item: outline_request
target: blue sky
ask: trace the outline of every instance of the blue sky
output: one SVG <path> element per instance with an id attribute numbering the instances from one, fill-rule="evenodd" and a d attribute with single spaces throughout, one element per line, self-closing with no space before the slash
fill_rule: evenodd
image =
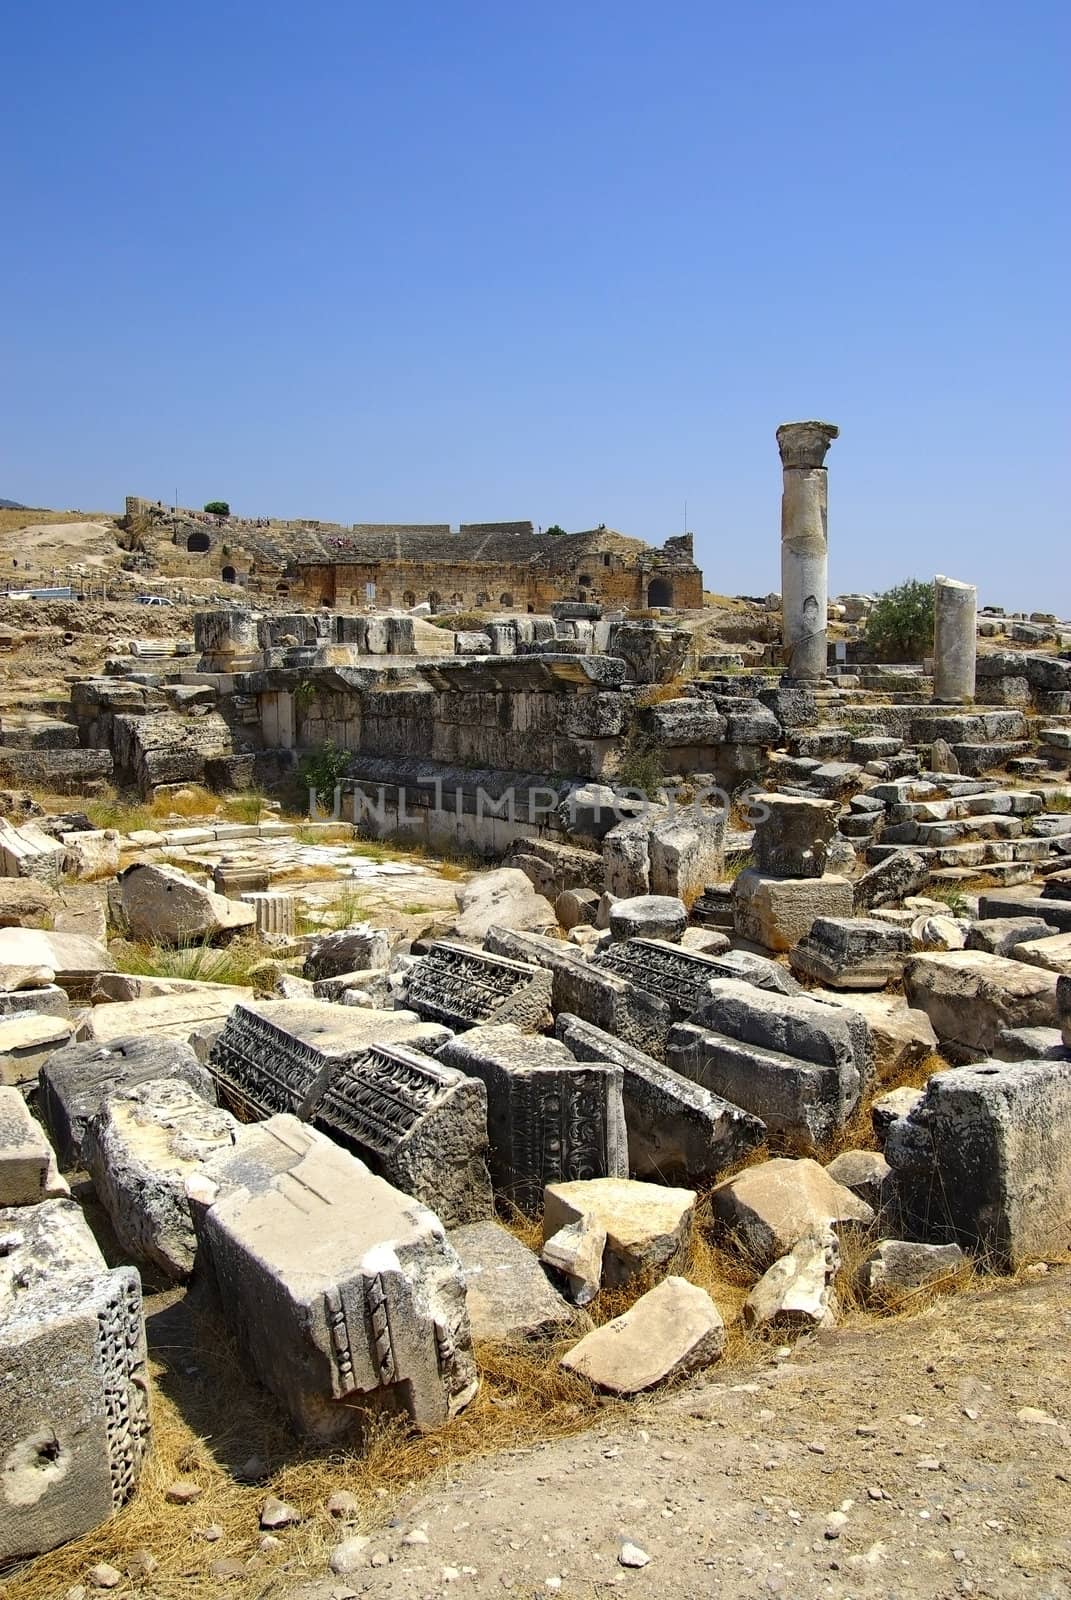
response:
<path id="1" fill-rule="evenodd" d="M 127 491 L 191 503 L 227 497 L 236 510 L 352 520 L 532 520 L 575 528 L 602 522 L 655 541 L 682 530 L 685 500 L 709 588 L 757 594 L 779 586 L 777 423 L 815 415 L 842 427 L 830 454 L 830 593 L 943 572 L 979 583 L 981 601 L 1071 612 L 1068 518 L 1068 7 L 1053 0 L 794 4 L 477 3 L 380 5 L 189 0 L 181 6 L 44 3 L 6 11 L 0 137 L 3 205 L 0 493 L 32 504 L 119 508 Z"/>

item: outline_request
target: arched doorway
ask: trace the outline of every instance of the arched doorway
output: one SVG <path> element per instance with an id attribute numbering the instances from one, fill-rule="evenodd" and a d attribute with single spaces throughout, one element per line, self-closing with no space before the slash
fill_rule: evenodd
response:
<path id="1" fill-rule="evenodd" d="M 500 594 L 499 604 L 505 607 L 512 607 L 513 603 L 513 598 L 511 593 L 507 591 Z"/>
<path id="2" fill-rule="evenodd" d="M 483 609 L 489 605 L 490 595 L 485 591 L 481 591 L 476 595 L 475 604 L 476 609 Z"/>
<path id="3" fill-rule="evenodd" d="M 415 593 L 412 591 L 405 591 L 403 594 L 403 606 L 407 609 L 412 609 L 416 603 Z"/>
<path id="4" fill-rule="evenodd" d="M 222 568 L 221 577 L 222 581 L 229 584 L 235 584 L 237 581 L 236 569 L 231 565 L 227 565 Z"/>
<path id="5" fill-rule="evenodd" d="M 654 578 L 649 582 L 647 594 L 647 607 L 673 607 L 673 590 L 672 583 L 664 578 Z"/>
<path id="6" fill-rule="evenodd" d="M 433 612 L 438 610 L 442 603 L 442 598 L 438 591 L 432 590 L 428 596 L 428 603 Z"/>
<path id="7" fill-rule="evenodd" d="M 187 553 L 205 553 L 211 549 L 211 541 L 207 532 L 197 530 L 189 534 L 186 545 Z"/>
<path id="8" fill-rule="evenodd" d="M 275 593 L 278 598 L 288 598 L 290 593 L 289 584 L 279 581 L 275 587 Z"/>

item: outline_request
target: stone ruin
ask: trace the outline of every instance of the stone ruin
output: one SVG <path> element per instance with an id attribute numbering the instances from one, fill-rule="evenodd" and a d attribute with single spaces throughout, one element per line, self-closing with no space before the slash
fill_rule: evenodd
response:
<path id="1" fill-rule="evenodd" d="M 134 1493 L 152 1439 L 142 1283 L 211 1294 L 241 1360 L 305 1441 L 342 1447 L 382 1411 L 427 1431 L 446 1426 L 476 1395 L 481 1342 L 560 1340 L 563 1368 L 607 1394 L 630 1396 L 716 1363 L 727 1342 L 723 1311 L 689 1277 L 692 1247 L 708 1233 L 753 1276 L 741 1318 L 780 1341 L 835 1324 L 846 1271 L 867 1306 L 946 1286 L 968 1259 L 1009 1272 L 1071 1248 L 1071 661 L 1006 632 L 999 650 L 970 585 L 937 578 L 934 658 L 908 673 L 832 660 L 828 629 L 849 606 L 827 601 L 828 423 L 782 427 L 782 640 L 752 672 L 702 664 L 680 619 L 607 617 L 590 601 L 486 621 L 427 648 L 414 617 L 229 609 L 197 618 L 196 656 L 112 661 L 105 675 L 73 685 L 67 735 L 0 746 L 9 775 L 110 773 L 147 798 L 196 781 L 225 791 L 293 776 L 296 761 L 329 739 L 349 757 L 337 794 L 338 824 L 402 842 L 473 849 L 498 864 L 459 885 L 457 910 L 408 935 L 386 921 L 301 933 L 294 826 L 278 819 L 119 831 L 14 805 L 0 832 L 0 1354 L 9 1405 L 0 1418 L 0 1562 L 28 1558 L 100 1525 Z M 266 957 L 255 985 L 152 979 L 117 969 L 115 933 L 177 947 L 256 939 Z M 124 1264 L 107 1267 L 66 1177 L 91 1184 Z M 542 1226 L 538 1251 L 502 1225 L 518 1207 Z M 602 1327 L 599 1294 L 628 1288 L 639 1298 Z"/>

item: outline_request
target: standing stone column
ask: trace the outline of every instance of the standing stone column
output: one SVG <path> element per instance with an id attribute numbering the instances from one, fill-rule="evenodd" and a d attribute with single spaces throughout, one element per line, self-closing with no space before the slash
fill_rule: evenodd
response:
<path id="1" fill-rule="evenodd" d="M 939 575 L 935 578 L 934 701 L 944 703 L 960 703 L 972 700 L 975 694 L 977 623 L 977 587 Z"/>
<path id="2" fill-rule="evenodd" d="M 827 474 L 824 462 L 829 445 L 839 434 L 838 426 L 820 421 L 781 424 L 776 435 L 783 467 L 782 528 L 782 609 L 786 675 L 792 679 L 811 680 L 825 677 L 827 661 Z"/>

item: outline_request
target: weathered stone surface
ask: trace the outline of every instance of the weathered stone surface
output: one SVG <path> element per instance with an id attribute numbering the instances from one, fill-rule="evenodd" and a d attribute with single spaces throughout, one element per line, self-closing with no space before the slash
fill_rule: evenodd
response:
<path id="1" fill-rule="evenodd" d="M 1071 977 L 1063 975 L 1058 977 L 1057 984 L 1057 1004 L 1058 1018 L 1065 1046 L 1071 1049 Z"/>
<path id="2" fill-rule="evenodd" d="M 767 1131 L 760 1119 L 602 1030 L 565 1011 L 556 1017 L 555 1033 L 578 1060 L 610 1062 L 621 1067 L 623 1074 L 623 1102 L 628 1141 L 629 1166 L 632 1176 L 690 1185 L 709 1180 L 763 1142 Z"/>
<path id="3" fill-rule="evenodd" d="M 848 1222 L 869 1225 L 875 1219 L 872 1208 L 838 1183 L 815 1160 L 776 1158 L 746 1169 L 717 1185 L 710 1193 L 714 1215 L 739 1248 L 757 1263 L 765 1265 L 789 1253 L 800 1239 Z"/>
<path id="4" fill-rule="evenodd" d="M 487 1023 L 511 1023 L 534 1033 L 548 1022 L 551 1009 L 552 981 L 550 972 L 540 967 L 481 952 L 452 941 L 437 940 L 410 973 L 406 993 L 406 1003 L 423 1018 L 459 1030 Z"/>
<path id="5" fill-rule="evenodd" d="M 319 940 L 306 958 L 302 974 L 313 982 L 351 972 L 385 968 L 389 965 L 392 940 L 389 930 L 364 923 L 328 934 Z"/>
<path id="6" fill-rule="evenodd" d="M 873 1075 L 873 1055 L 867 1023 L 858 1012 L 829 1006 L 809 996 L 776 996 L 730 978 L 712 981 L 691 1022 L 674 1027 L 667 1048 L 668 1065 L 763 1120 L 769 1130 L 803 1152 L 812 1152 L 846 1122 Z"/>
<path id="7" fill-rule="evenodd" d="M 214 995 L 219 998 L 228 997 L 234 1002 L 253 1000 L 254 991 L 251 986 L 218 984 L 200 980 L 114 972 L 99 974 L 94 981 L 90 999 L 94 1005 L 115 1002 L 125 1002 L 171 995 Z"/>
<path id="8" fill-rule="evenodd" d="M 45 967 L 54 971 L 56 983 L 68 992 L 72 998 L 87 999 L 95 977 L 100 972 L 114 969 L 114 962 L 105 947 L 96 941 L 75 933 L 51 932 L 27 927 L 0 927 L 0 964 L 27 967 Z"/>
<path id="9" fill-rule="evenodd" d="M 856 1011 L 865 1018 L 870 1031 L 874 1049 L 876 1075 L 879 1082 L 889 1081 L 920 1065 L 937 1050 L 938 1042 L 932 1024 L 924 1011 L 909 1007 L 901 996 L 869 992 L 839 993 L 831 990 L 822 996 L 824 1002 Z"/>
<path id="10" fill-rule="evenodd" d="M 1004 1061 L 1033 1061 L 1051 1059 L 1063 1060 L 1069 1056 L 1059 1028 L 1026 1027 L 1022 1028 L 1004 1029 L 998 1034 L 992 1050 L 992 1059 Z"/>
<path id="11" fill-rule="evenodd" d="M 925 1287 L 952 1283 L 967 1261 L 957 1244 L 935 1245 L 895 1239 L 881 1241 L 859 1267 L 856 1274 L 856 1288 L 869 1305 L 889 1306 Z"/>
<path id="12" fill-rule="evenodd" d="M 650 826 L 646 817 L 618 822 L 603 838 L 603 862 L 605 887 L 610 894 L 619 898 L 634 898 L 649 894 L 651 889 L 649 840 Z"/>
<path id="13" fill-rule="evenodd" d="M 5 877 L 34 878 L 55 887 L 63 870 L 64 860 L 64 847 L 58 841 L 45 832 L 31 819 L 17 827 L 5 818 L 0 817 L 0 873 Z"/>
<path id="14" fill-rule="evenodd" d="M 749 1293 L 743 1305 L 743 1320 L 749 1327 L 773 1327 L 789 1329 L 817 1328 L 832 1325 L 835 1319 L 834 1281 L 840 1264 L 840 1245 L 832 1228 L 799 1239 L 789 1252 L 770 1265 Z"/>
<path id="15" fill-rule="evenodd" d="M 135 1491 L 148 1444 L 147 1365 L 140 1282 L 133 1268 L 108 1269 L 78 1207 L 67 1199 L 0 1211 L 4 1249 L 0 1257 L 0 1359 L 5 1397 L 0 1412 L 0 1460 L 4 1465 L 0 1505 L 0 1564 L 38 1554 L 92 1530 L 118 1510 Z"/>
<path id="16" fill-rule="evenodd" d="M 904 987 L 909 1004 L 926 1012 L 950 1061 L 976 1060 L 991 1054 L 997 1034 L 1005 1028 L 1057 1025 L 1055 974 L 1006 958 L 977 951 L 964 950 L 914 956 L 904 966 Z"/>
<path id="17" fill-rule="evenodd" d="M 877 1097 L 871 1103 L 871 1120 L 878 1142 L 883 1146 L 889 1130 L 893 1123 L 899 1118 L 909 1115 L 922 1100 L 924 1093 L 923 1089 L 905 1085 Z"/>
<path id="18" fill-rule="evenodd" d="M 196 943 L 255 924 L 255 912 L 250 905 L 228 899 L 206 888 L 175 867 L 141 863 L 127 868 L 120 876 L 122 910 L 133 939 L 172 945 Z"/>
<path id="19" fill-rule="evenodd" d="M 201 1247 L 218 1286 L 224 1314 L 255 1372 L 282 1404 L 299 1433 L 328 1442 L 346 1436 L 369 1408 L 404 1409 L 421 1430 L 438 1427 L 470 1401 L 477 1387 L 461 1267 L 438 1219 L 424 1206 L 397 1191 L 316 1130 L 284 1115 L 244 1128 L 238 1146 L 207 1165 L 189 1187 Z"/>
<path id="20" fill-rule="evenodd" d="M 724 846 L 727 812 L 724 808 L 713 809 L 697 806 L 652 821 L 648 837 L 649 882 L 651 894 L 691 901 L 707 883 L 719 879 L 724 869 Z"/>
<path id="21" fill-rule="evenodd" d="M 733 906 L 735 928 L 739 936 L 773 951 L 790 951 L 810 930 L 819 917 L 851 917 L 853 909 L 853 888 L 847 879 L 832 875 L 817 878 L 795 879 L 772 877 L 749 868 L 739 875 L 734 885 Z"/>
<path id="22" fill-rule="evenodd" d="M 74 1026 L 69 1018 L 49 1013 L 21 1011 L 0 1016 L 0 1085 L 32 1085 L 37 1078 L 40 1068 L 56 1050 L 68 1043 Z"/>
<path id="23" fill-rule="evenodd" d="M 33 1118 L 20 1092 L 14 1087 L 0 1087 L 0 1208 L 37 1204 L 46 1199 L 69 1197 L 69 1188 L 58 1172 L 55 1155 L 41 1127 Z"/>
<path id="24" fill-rule="evenodd" d="M 544 1193 L 543 1239 L 549 1240 L 561 1229 L 589 1217 L 606 1230 L 606 1241 L 603 1256 L 603 1284 L 614 1288 L 642 1273 L 663 1273 L 682 1256 L 690 1241 L 697 1196 L 695 1191 L 613 1177 L 549 1184 Z"/>
<path id="25" fill-rule="evenodd" d="M 894 1122 L 886 1138 L 885 1155 L 896 1173 L 902 1214 L 910 1236 L 928 1242 L 954 1242 L 980 1253 L 997 1267 L 1013 1267 L 1032 1255 L 1066 1251 L 1071 1245 L 1071 1060 L 971 1066 L 931 1076 L 923 1098 L 909 1115 Z"/>
<path id="26" fill-rule="evenodd" d="M 870 1206 L 878 1214 L 892 1204 L 895 1197 L 895 1180 L 888 1162 L 882 1154 L 873 1150 L 855 1149 L 842 1152 L 826 1165 L 827 1174 Z"/>
<path id="27" fill-rule="evenodd" d="M 1050 934 L 1044 937 L 1031 939 L 1014 947 L 1007 953 L 1012 958 L 1057 974 L 1071 974 L 1071 933 Z"/>
<path id="28" fill-rule="evenodd" d="M 1050 925 L 1037 918 L 1010 917 L 986 919 L 972 923 L 966 934 L 964 948 L 1016 959 L 1015 947 L 1033 940 L 1044 941 L 1051 933 Z"/>
<path id="29" fill-rule="evenodd" d="M 881 989 L 900 974 L 904 960 L 911 950 L 911 939 L 905 930 L 878 920 L 858 917 L 840 918 L 820 917 L 814 922 L 810 930 L 789 954 L 790 965 L 797 975 L 812 978 L 831 988 L 853 990 Z"/>
<path id="30" fill-rule="evenodd" d="M 165 1037 L 128 1037 L 114 1039 L 105 1044 L 70 1044 L 52 1055 L 40 1074 L 40 1109 L 63 1168 L 81 1165 L 87 1123 L 100 1112 L 108 1093 L 155 1078 L 176 1078 L 190 1085 L 208 1104 L 215 1104 L 215 1088 L 211 1075 L 201 1066 L 189 1044 Z"/>
<path id="31" fill-rule="evenodd" d="M 857 913 L 894 903 L 923 890 L 929 880 L 930 870 L 927 858 L 920 853 L 905 849 L 890 854 L 860 877 L 853 886 L 854 908 Z"/>
<path id="32" fill-rule="evenodd" d="M 756 826 L 753 847 L 756 871 L 776 877 L 820 879 L 825 871 L 827 851 L 834 832 L 838 808 L 834 802 L 772 793 L 760 793 L 751 801 L 755 808 L 764 808 L 767 814 Z"/>
<path id="33" fill-rule="evenodd" d="M 593 1215 L 589 1214 L 562 1227 L 543 1242 L 540 1258 L 543 1263 L 566 1280 L 571 1297 L 577 1306 L 587 1306 L 601 1290 L 606 1237 L 605 1226 Z"/>
<path id="34" fill-rule="evenodd" d="M 215 1024 L 222 1025 L 237 1002 L 226 986 L 207 986 L 202 990 L 176 992 L 143 999 L 94 1005 L 81 1016 L 75 1036 L 81 1041 L 101 1043 L 128 1035 L 157 1036 L 188 1040 L 200 1029 Z"/>
<path id="35" fill-rule="evenodd" d="M 73 877 L 88 881 L 116 876 L 120 862 L 120 837 L 116 829 L 103 830 L 83 830 L 61 834 L 61 840 L 65 850 L 65 870 Z"/>
<path id="36" fill-rule="evenodd" d="M 738 977 L 755 986 L 773 988 L 776 982 L 770 969 L 775 965 L 745 952 L 728 952 L 723 956 L 710 956 L 687 950 L 663 940 L 634 939 L 611 944 L 591 958 L 590 966 L 600 971 L 613 973 L 665 1003 L 673 1020 L 681 1020 L 691 1015 L 705 997 L 711 981 L 728 977 Z M 785 987 L 780 992 L 799 991 L 799 986 L 785 973 Z"/>
<path id="37" fill-rule="evenodd" d="M 642 1392 L 672 1377 L 697 1371 L 717 1360 L 724 1350 L 726 1337 L 723 1321 L 708 1293 L 680 1277 L 670 1276 L 645 1294 L 622 1316 L 587 1334 L 562 1360 L 562 1366 L 588 1379 L 598 1388 L 620 1396 Z"/>
<path id="38" fill-rule="evenodd" d="M 180 1281 L 192 1272 L 197 1244 L 185 1188 L 186 1178 L 197 1171 L 205 1161 L 236 1143 L 240 1126 L 228 1112 L 206 1102 L 188 1082 L 174 1077 L 137 1082 L 108 1094 L 98 1115 L 89 1122 L 83 1144 L 84 1160 L 122 1248 L 137 1260 L 150 1262 L 170 1278 Z"/>
<path id="39" fill-rule="evenodd" d="M 598 911 L 601 897 L 597 890 L 582 888 L 563 890 L 554 901 L 554 910 L 560 927 L 568 931 L 578 926 L 589 925 L 594 926 Z"/>
<path id="40" fill-rule="evenodd" d="M 0 993 L 14 993 L 22 990 L 33 993 L 55 985 L 55 974 L 51 968 L 41 965 L 2 965 L 0 969 Z"/>
<path id="41" fill-rule="evenodd" d="M 495 1190 L 525 1208 L 537 1204 L 547 1182 L 627 1175 L 628 1159 L 620 1067 L 606 1062 L 580 1064 L 559 1041 L 523 1033 L 507 1023 L 476 1028 L 447 1042 L 438 1053 L 438 1060 L 486 1085 L 491 1175 Z"/>
<path id="42" fill-rule="evenodd" d="M 0 876 L 0 927 L 31 927 L 44 928 L 49 925 L 58 897 L 54 888 L 36 879 L 22 878 L 9 878 Z M 6 963 L 10 959 L 4 955 L 3 959 Z"/>
<path id="43" fill-rule="evenodd" d="M 536 1256 L 514 1235 L 497 1223 L 489 1220 L 453 1229 L 446 1235 L 460 1261 L 464 1277 L 467 1307 L 474 1341 L 516 1342 L 559 1335 L 575 1322 L 577 1313 L 551 1285 Z"/>
<path id="44" fill-rule="evenodd" d="M 714 928 L 693 927 L 686 928 L 679 941 L 682 947 L 690 952 L 717 957 L 723 956 L 730 950 L 730 940 L 728 935 Z"/>
<path id="45" fill-rule="evenodd" d="M 687 908 L 680 899 L 670 896 L 652 894 L 617 900 L 610 909 L 610 933 L 615 940 L 643 937 L 662 939 L 672 942 L 679 939 L 687 924 Z"/>
<path id="46" fill-rule="evenodd" d="M 475 876 L 457 892 L 458 913 L 454 933 L 457 939 L 479 945 L 492 925 L 543 932 L 555 929 L 557 924 L 553 906 L 543 895 L 537 894 L 525 873 L 514 867 L 504 867 Z"/>

